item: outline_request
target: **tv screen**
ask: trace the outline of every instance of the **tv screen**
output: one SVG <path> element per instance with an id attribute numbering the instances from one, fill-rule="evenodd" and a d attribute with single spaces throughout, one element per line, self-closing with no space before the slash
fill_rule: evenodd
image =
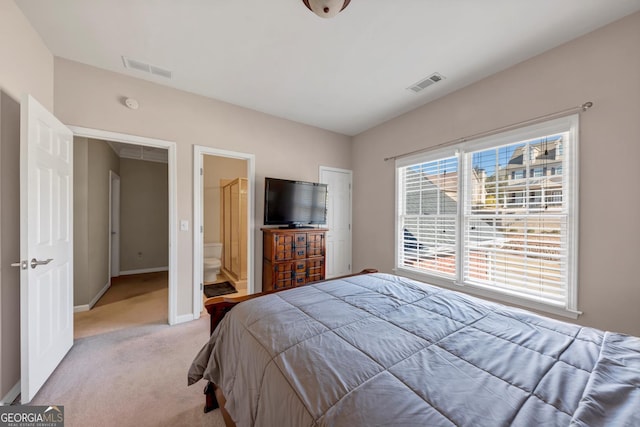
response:
<path id="1" fill-rule="evenodd" d="M 326 224 L 327 211 L 326 207 L 327 195 L 327 184 L 271 178 L 265 178 L 265 192 L 264 225 L 286 225 L 290 227 L 296 227 L 314 224 Z"/>

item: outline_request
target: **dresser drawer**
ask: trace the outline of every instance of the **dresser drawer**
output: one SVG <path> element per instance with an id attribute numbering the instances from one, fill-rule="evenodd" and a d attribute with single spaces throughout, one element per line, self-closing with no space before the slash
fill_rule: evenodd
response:
<path id="1" fill-rule="evenodd" d="M 279 229 L 263 228 L 263 291 L 267 291 L 304 285 L 309 282 L 323 280 L 325 273 L 324 263 L 325 247 L 325 229 L 311 229 L 307 230 L 293 229 Z"/>

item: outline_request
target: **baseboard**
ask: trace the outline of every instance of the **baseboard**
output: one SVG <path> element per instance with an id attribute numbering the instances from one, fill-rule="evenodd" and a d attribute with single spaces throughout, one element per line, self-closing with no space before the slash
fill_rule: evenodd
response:
<path id="1" fill-rule="evenodd" d="M 170 267 L 166 266 L 168 267 L 159 267 L 143 269 L 132 270 L 128 270 L 120 271 L 120 275 L 127 275 L 140 274 L 158 272 L 168 271 Z"/>
<path id="2" fill-rule="evenodd" d="M 6 406 L 11 405 L 12 402 L 17 398 L 21 391 L 21 384 L 20 379 L 9 392 L 3 397 L 1 402 L 0 403 L 1 405 Z"/>
<path id="3" fill-rule="evenodd" d="M 74 313 L 80 312 L 89 311 L 107 291 L 109 288 L 111 284 L 110 279 L 107 283 L 89 303 L 84 305 L 74 306 Z"/>
<path id="4" fill-rule="evenodd" d="M 195 320 L 194 319 L 194 315 L 192 314 L 184 314 L 186 315 L 181 315 L 176 317 L 174 325 L 187 322 Z"/>

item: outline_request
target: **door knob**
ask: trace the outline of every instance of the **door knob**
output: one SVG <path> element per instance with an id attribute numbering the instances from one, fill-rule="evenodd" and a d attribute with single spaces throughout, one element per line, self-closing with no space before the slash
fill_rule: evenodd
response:
<path id="1" fill-rule="evenodd" d="M 50 258 L 44 261 L 40 261 L 35 258 L 33 258 L 30 263 L 32 269 L 35 269 L 37 266 L 42 265 L 46 265 L 50 263 L 50 262 L 54 260 Z"/>
<path id="2" fill-rule="evenodd" d="M 26 260 L 18 262 L 14 263 L 11 263 L 11 267 L 19 267 L 24 270 L 25 270 L 28 268 L 28 264 Z"/>

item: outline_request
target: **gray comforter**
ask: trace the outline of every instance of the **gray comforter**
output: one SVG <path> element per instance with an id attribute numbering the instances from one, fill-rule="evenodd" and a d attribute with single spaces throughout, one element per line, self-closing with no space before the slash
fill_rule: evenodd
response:
<path id="1" fill-rule="evenodd" d="M 640 339 L 564 323 L 392 275 L 374 274 L 310 285 L 246 301 L 228 313 L 194 361 L 189 373 L 189 384 L 204 378 L 217 384 L 227 398 L 226 409 L 239 426 L 291 427 L 314 426 L 555 426 L 640 426 Z"/>

